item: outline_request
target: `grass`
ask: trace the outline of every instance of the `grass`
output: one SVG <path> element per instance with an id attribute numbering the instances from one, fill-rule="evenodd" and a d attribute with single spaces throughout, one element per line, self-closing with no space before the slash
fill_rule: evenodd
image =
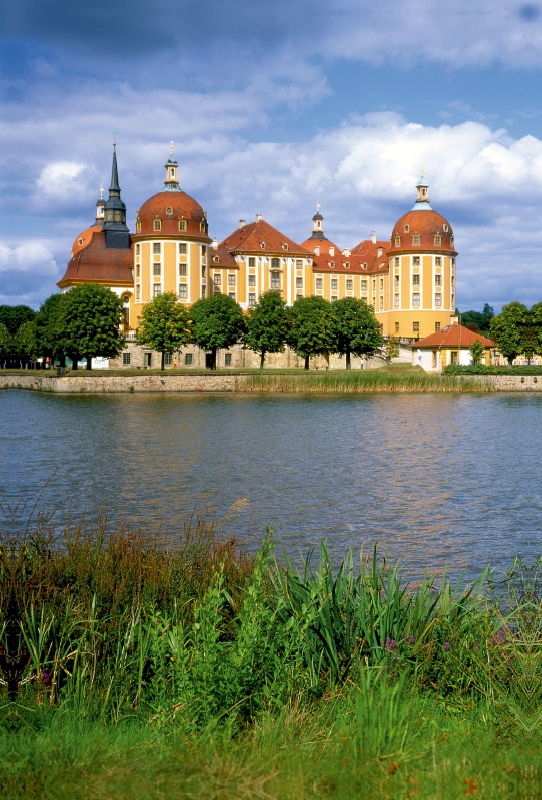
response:
<path id="1" fill-rule="evenodd" d="M 316 560 L 309 556 L 298 569 L 283 551 L 277 559 L 271 531 L 254 557 L 244 554 L 233 539 L 223 541 L 217 523 L 194 517 L 174 540 L 126 528 L 110 531 L 104 517 L 92 528 L 83 519 L 56 530 L 53 519 L 44 515 L 3 537 L 0 553 L 0 666 L 2 670 L 0 745 L 0 796 L 10 798 L 282 798 L 287 799 L 393 797 L 534 797 L 540 795 L 540 636 L 542 600 L 539 562 L 529 567 L 516 560 L 500 583 L 487 572 L 475 584 L 455 586 L 423 575 L 415 586 L 405 585 L 399 565 L 391 565 L 375 551 L 333 566 L 324 543 Z"/>

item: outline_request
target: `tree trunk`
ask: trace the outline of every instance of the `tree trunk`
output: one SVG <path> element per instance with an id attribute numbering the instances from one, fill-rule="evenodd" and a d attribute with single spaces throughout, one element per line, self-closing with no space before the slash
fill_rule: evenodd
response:
<path id="1" fill-rule="evenodd" d="M 162 352 L 161 355 L 161 371 L 164 371 L 165 369 L 165 352 Z"/>
<path id="2" fill-rule="evenodd" d="M 216 372 L 217 366 L 217 348 L 215 347 L 216 348 L 212 348 L 212 365 L 211 369 Z"/>
<path id="3" fill-rule="evenodd" d="M 265 351 L 262 350 L 260 358 L 260 370 L 263 370 L 264 366 L 265 358 Z"/>
<path id="4" fill-rule="evenodd" d="M 78 362 L 79 356 L 76 354 L 71 354 L 70 359 L 71 357 L 72 363 L 72 367 L 73 371 L 78 370 Z"/>
<path id="5" fill-rule="evenodd" d="M 311 358 L 307 355 L 306 357 L 305 355 L 305 361 L 304 368 L 305 370 L 309 370 L 309 358 Z"/>
<path id="6" fill-rule="evenodd" d="M 90 371 L 91 369 L 92 371 L 92 358 L 88 356 L 86 358 L 86 369 Z"/>
<path id="7" fill-rule="evenodd" d="M 350 350 L 347 350 L 346 355 L 346 369 L 349 370 L 351 369 L 351 355 Z"/>

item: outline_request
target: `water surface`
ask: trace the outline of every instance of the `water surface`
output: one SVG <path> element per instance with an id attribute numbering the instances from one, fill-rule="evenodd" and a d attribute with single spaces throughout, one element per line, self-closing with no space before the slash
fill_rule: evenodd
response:
<path id="1" fill-rule="evenodd" d="M 306 552 L 326 537 L 337 560 L 351 547 L 383 542 L 392 557 L 401 557 L 413 572 L 447 567 L 455 576 L 465 567 L 472 578 L 488 561 L 502 569 L 516 553 L 531 559 L 539 552 L 542 506 L 540 487 L 542 472 L 542 398 L 534 394 L 458 395 L 423 394 L 325 395 L 164 395 L 52 396 L 19 391 L 4 391 L 0 393 L 0 491 L 12 504 L 20 498 L 35 499 L 53 474 L 41 503 L 59 505 L 59 520 L 70 505 L 77 512 L 104 504 L 112 518 L 176 531 L 195 507 L 222 517 L 235 502 L 249 500 L 243 512 L 224 526 L 250 548 L 256 548 L 269 524 L 283 538 L 290 552 Z"/>

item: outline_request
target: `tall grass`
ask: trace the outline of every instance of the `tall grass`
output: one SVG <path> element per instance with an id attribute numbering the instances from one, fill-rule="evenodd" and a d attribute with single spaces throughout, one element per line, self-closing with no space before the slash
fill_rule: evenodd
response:
<path id="1" fill-rule="evenodd" d="M 542 609 L 540 563 L 528 567 L 517 560 L 499 584 L 486 572 L 471 586 L 421 576 L 417 586 L 406 585 L 399 565 L 390 565 L 376 550 L 355 560 L 353 553 L 334 569 L 325 544 L 298 569 L 284 552 L 277 560 L 271 531 L 254 557 L 245 556 L 233 540 L 223 541 L 215 524 L 195 517 L 174 541 L 123 528 L 110 535 L 103 517 L 95 528 L 72 521 L 59 533 L 45 516 L 17 536 L 4 534 L 0 554 L 0 653 L 3 723 L 0 727 L 0 789 L 5 797 L 122 797 L 133 795 L 135 779 L 141 797 L 365 797 L 368 791 L 398 796 L 450 796 L 476 790 L 479 796 L 504 796 L 523 774 L 534 777 L 540 763 L 540 630 Z"/>
<path id="2" fill-rule="evenodd" d="M 271 392 L 327 392 L 354 393 L 382 391 L 395 392 L 481 392 L 495 391 L 491 382 L 450 375 L 429 374 L 422 372 L 388 372 L 383 370 L 341 371 L 329 371 L 301 372 L 276 374 L 264 372 L 247 376 L 239 379 L 236 391 Z"/>

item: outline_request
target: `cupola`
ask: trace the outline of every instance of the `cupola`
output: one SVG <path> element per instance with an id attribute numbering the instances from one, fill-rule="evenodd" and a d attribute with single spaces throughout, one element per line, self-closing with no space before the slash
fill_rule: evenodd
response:
<path id="1" fill-rule="evenodd" d="M 173 155 L 174 151 L 174 144 L 172 140 L 170 143 L 170 155 L 168 160 L 165 165 L 166 172 L 166 176 L 164 184 L 164 191 L 177 192 L 182 191 L 179 184 L 178 171 L 178 162 L 175 160 Z"/>
<path id="2" fill-rule="evenodd" d="M 103 198 L 104 187 L 100 186 L 100 195 L 99 199 L 96 203 L 96 225 L 102 226 L 104 222 L 104 213 L 105 201 Z"/>
<path id="3" fill-rule="evenodd" d="M 320 204 L 317 204 L 317 209 L 316 214 L 312 217 L 313 223 L 313 231 L 310 239 L 326 239 L 324 232 L 324 227 L 323 223 L 324 219 L 319 210 L 320 208 Z"/>
<path id="4" fill-rule="evenodd" d="M 107 248 L 126 248 L 130 247 L 130 239 L 129 230 L 126 224 L 126 207 L 120 196 L 121 192 L 119 184 L 116 150 L 116 141 L 114 144 L 111 184 L 109 190 L 109 197 L 104 206 L 104 219 L 103 230 L 105 234 L 106 244 Z"/>
<path id="5" fill-rule="evenodd" d="M 420 179 L 416 185 L 417 193 L 417 197 L 416 202 L 412 210 L 433 210 L 429 202 L 428 191 L 428 184 L 424 177 L 424 171 L 422 168 L 422 173 Z"/>

